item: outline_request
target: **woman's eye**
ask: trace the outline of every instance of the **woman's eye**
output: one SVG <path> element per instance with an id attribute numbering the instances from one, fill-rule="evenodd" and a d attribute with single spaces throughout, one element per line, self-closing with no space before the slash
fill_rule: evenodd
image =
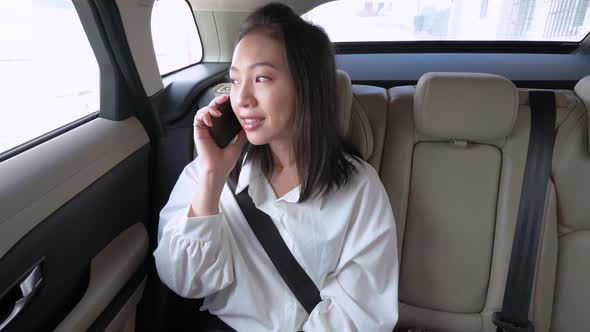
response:
<path id="1" fill-rule="evenodd" d="M 270 81 L 270 78 L 266 76 L 257 76 L 256 78 L 256 82 L 263 82 Z"/>
<path id="2" fill-rule="evenodd" d="M 238 81 L 233 79 L 230 79 L 230 83 L 234 85 L 238 83 Z"/>

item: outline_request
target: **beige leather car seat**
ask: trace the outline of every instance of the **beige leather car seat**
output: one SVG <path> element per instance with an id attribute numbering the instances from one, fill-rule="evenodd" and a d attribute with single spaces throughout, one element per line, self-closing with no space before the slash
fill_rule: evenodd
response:
<path id="1" fill-rule="evenodd" d="M 495 331 L 491 316 L 501 308 L 522 183 L 528 145 L 530 114 L 528 106 L 519 104 L 518 89 L 508 80 L 497 75 L 462 73 L 428 73 L 421 78 L 416 87 L 397 87 L 390 90 L 386 134 L 380 174 L 390 196 L 397 222 L 400 263 L 400 312 L 399 327 L 418 327 L 439 331 Z M 555 193 L 550 190 L 540 253 L 539 273 L 534 286 L 543 285 L 543 290 L 536 293 L 532 316 L 540 331 L 548 327 L 550 317 L 540 317 L 534 313 L 550 312 L 553 278 L 556 257 L 545 252 L 556 246 L 555 223 Z"/>
<path id="2" fill-rule="evenodd" d="M 378 172 L 380 168 L 385 132 L 386 117 L 388 105 L 387 96 L 387 90 L 379 87 L 363 85 L 352 85 L 348 74 L 343 71 L 338 70 L 337 75 L 337 86 L 339 90 L 339 100 L 341 111 L 341 116 L 340 131 L 357 149 L 364 160 L 369 162 Z"/>
<path id="3" fill-rule="evenodd" d="M 430 73 L 421 78 L 417 86 L 396 87 L 387 92 L 382 88 L 363 85 L 351 85 L 347 74 L 340 72 L 338 78 L 341 97 L 345 102 L 342 130 L 380 174 L 391 200 L 397 224 L 400 265 L 400 327 L 420 327 L 435 331 L 495 331 L 491 314 L 501 309 L 526 159 L 530 126 L 530 111 L 527 89 L 517 90 L 511 82 L 496 75 L 455 73 Z M 590 185 L 590 158 L 587 109 L 590 109 L 590 77 L 579 82 L 574 91 L 556 90 L 556 138 L 552 176 L 549 181 L 544 223 L 530 312 L 537 331 L 586 331 L 590 323 L 590 315 L 585 304 L 590 295 L 590 260 L 585 258 L 590 249 L 590 206 L 586 192 Z"/>
<path id="4" fill-rule="evenodd" d="M 557 133 L 552 174 L 554 178 L 557 194 L 558 244 L 559 245 L 555 293 L 552 324 L 552 331 L 556 332 L 565 331 L 571 332 L 586 331 L 590 330 L 590 307 L 588 303 L 590 296 L 590 223 L 590 159 L 588 121 L 588 110 L 590 110 L 590 76 L 581 80 L 575 87 L 575 95 L 568 91 L 571 102 L 571 110 Z"/>

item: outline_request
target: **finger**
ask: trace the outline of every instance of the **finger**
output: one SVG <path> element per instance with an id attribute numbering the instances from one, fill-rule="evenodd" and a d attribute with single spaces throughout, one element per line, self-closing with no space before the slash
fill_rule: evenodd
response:
<path id="1" fill-rule="evenodd" d="M 204 109 L 202 109 L 198 111 L 197 112 L 195 115 L 194 119 L 194 123 L 197 123 L 197 121 L 202 121 L 203 114 L 208 111 Z"/>
<path id="2" fill-rule="evenodd" d="M 208 128 L 205 124 L 201 124 L 201 126 L 199 127 L 195 126 L 194 134 L 194 138 L 200 140 L 206 139 L 210 139 L 211 138 L 209 132 L 207 128 Z"/>
<path id="3" fill-rule="evenodd" d="M 227 100 L 229 97 L 229 95 L 222 95 L 213 99 L 208 106 L 215 107 L 218 105 L 222 104 L 227 101 Z"/>
<path id="4" fill-rule="evenodd" d="M 198 120 L 204 121 L 205 117 L 212 115 L 218 117 L 222 115 L 222 113 L 214 108 L 208 106 L 198 111 L 195 117 L 197 121 Z"/>
<path id="5" fill-rule="evenodd" d="M 200 121 L 195 122 L 193 125 L 196 131 L 197 130 L 206 129 L 207 127 L 203 122 L 203 121 L 198 120 Z"/>
<path id="6" fill-rule="evenodd" d="M 218 110 L 213 107 L 209 107 L 209 114 L 210 114 L 216 117 L 221 117 L 222 115 L 222 113 Z"/>
<path id="7" fill-rule="evenodd" d="M 203 121 L 207 126 L 212 127 L 213 125 L 211 118 L 211 114 L 210 113 L 206 113 L 204 114 L 203 115 Z"/>
<path id="8" fill-rule="evenodd" d="M 213 106 L 209 105 L 198 110 L 195 116 L 203 115 L 204 114 L 208 113 L 212 110 L 216 110 L 217 109 Z"/>
<path id="9" fill-rule="evenodd" d="M 200 112 L 202 113 L 197 113 L 197 115 L 194 120 L 193 125 L 195 128 L 196 129 L 205 129 L 206 127 L 206 126 L 203 120 L 203 115 L 206 113 Z"/>
<path id="10" fill-rule="evenodd" d="M 211 139 L 210 138 L 210 136 L 207 125 L 204 123 L 202 119 L 196 119 L 195 117 L 195 122 L 193 123 L 194 129 L 194 136 L 195 140 Z"/>

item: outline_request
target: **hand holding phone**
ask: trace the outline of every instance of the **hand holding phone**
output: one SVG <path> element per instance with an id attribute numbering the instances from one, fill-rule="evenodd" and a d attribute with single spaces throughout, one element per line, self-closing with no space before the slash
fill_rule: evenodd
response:
<path id="1" fill-rule="evenodd" d="M 215 97 L 209 105 L 198 110 L 194 119 L 194 140 L 198 155 L 199 165 L 204 174 L 213 175 L 220 183 L 224 183 L 228 174 L 234 166 L 241 153 L 243 146 L 247 141 L 247 137 L 233 111 L 229 100 L 229 96 L 223 96 Z M 235 144 L 228 144 L 237 136 Z"/>
<path id="2" fill-rule="evenodd" d="M 231 106 L 230 98 L 228 97 L 224 103 L 217 105 L 217 110 L 222 113 L 220 117 L 211 117 L 213 126 L 208 127 L 209 133 L 219 148 L 223 148 L 228 145 L 231 141 L 242 129 L 241 125 Z"/>

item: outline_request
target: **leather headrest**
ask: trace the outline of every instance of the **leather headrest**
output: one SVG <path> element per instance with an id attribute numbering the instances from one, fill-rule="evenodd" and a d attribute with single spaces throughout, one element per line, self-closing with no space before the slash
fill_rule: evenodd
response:
<path id="1" fill-rule="evenodd" d="M 574 91 L 579 98 L 581 99 L 585 106 L 586 110 L 586 111 L 590 113 L 590 76 L 586 76 L 577 83 L 574 89 Z M 590 129 L 589 130 L 589 153 L 590 151 Z M 590 128 L 590 114 L 588 114 L 589 128 Z"/>
<path id="2" fill-rule="evenodd" d="M 349 77 L 347 73 L 337 69 L 337 81 L 339 113 L 339 133 L 355 146 L 363 159 L 368 160 L 373 153 L 374 143 L 373 132 L 364 105 L 354 98 L 353 88 Z M 355 88 L 362 90 L 364 86 L 356 86 Z"/>
<path id="3" fill-rule="evenodd" d="M 352 96 L 352 86 L 350 78 L 347 73 L 341 70 L 337 70 L 337 89 L 339 117 L 340 119 L 339 128 L 339 132 L 342 136 L 346 136 L 349 131 L 351 118 Z"/>
<path id="4" fill-rule="evenodd" d="M 518 108 L 518 90 L 510 80 L 497 75 L 478 73 L 426 73 L 419 79 L 414 98 L 414 117 L 417 130 L 425 136 L 441 138 L 473 141 L 494 139 L 506 137 L 510 134 L 515 122 Z"/>

